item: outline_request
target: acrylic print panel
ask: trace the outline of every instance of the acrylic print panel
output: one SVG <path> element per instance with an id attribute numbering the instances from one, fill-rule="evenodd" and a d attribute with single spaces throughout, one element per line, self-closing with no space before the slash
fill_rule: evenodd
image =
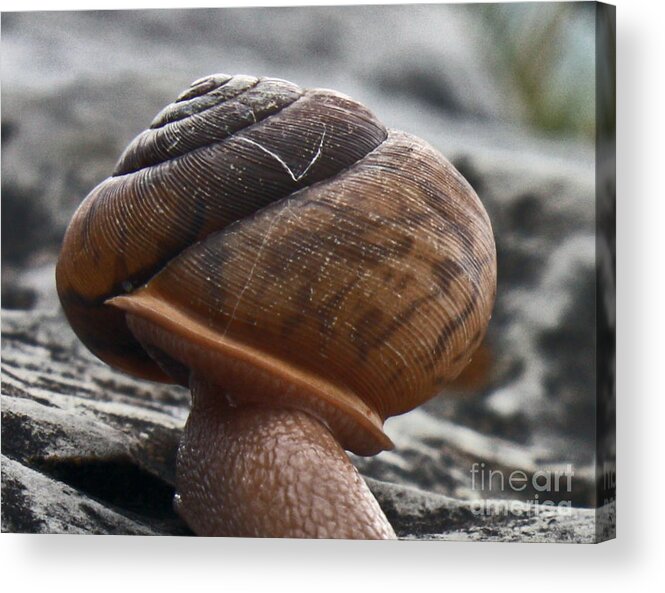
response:
<path id="1" fill-rule="evenodd" d="M 2 309 L 2 529 L 8 532 L 366 538 L 598 543 L 614 535 L 614 8 L 595 3 L 541 3 L 6 13 L 2 15 Z"/>

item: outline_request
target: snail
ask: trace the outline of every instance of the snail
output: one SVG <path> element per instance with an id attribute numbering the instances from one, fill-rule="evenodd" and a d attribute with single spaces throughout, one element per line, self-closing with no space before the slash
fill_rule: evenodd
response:
<path id="1" fill-rule="evenodd" d="M 282 79 L 220 75 L 198 79 L 155 117 L 150 127 L 136 137 L 123 152 L 112 175 L 93 189 L 77 210 L 66 232 L 56 271 L 58 294 L 72 329 L 94 354 L 115 368 L 149 380 L 179 383 L 192 389 L 192 405 L 176 460 L 176 509 L 195 533 L 202 535 L 350 538 L 395 538 L 395 531 L 344 451 L 369 456 L 394 446 L 382 428 L 386 418 L 407 412 L 432 397 L 460 373 L 483 338 L 491 313 L 496 291 L 496 253 L 490 221 L 475 191 L 444 157 L 422 139 L 386 127 L 364 106 L 339 92 L 323 89 L 304 89 Z"/>

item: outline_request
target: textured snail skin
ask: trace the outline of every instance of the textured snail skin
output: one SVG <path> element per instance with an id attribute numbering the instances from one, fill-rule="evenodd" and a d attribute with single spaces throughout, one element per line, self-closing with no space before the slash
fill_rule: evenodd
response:
<path id="1" fill-rule="evenodd" d="M 305 90 L 282 80 L 216 75 L 195 82 L 125 149 L 113 175 L 94 189 L 75 214 L 66 235 L 56 273 L 59 296 L 72 327 L 93 352 L 113 366 L 146 378 L 182 383 L 205 395 L 195 396 L 178 462 L 179 510 L 198 533 L 354 537 L 389 537 L 382 512 L 342 452 L 344 448 L 366 456 L 393 447 L 383 430 L 384 419 L 412 409 L 433 396 L 460 373 L 483 338 L 490 317 L 496 289 L 496 256 L 490 221 L 476 193 L 446 159 L 424 141 L 403 132 L 386 129 L 365 107 L 337 92 L 319 89 Z M 243 501 L 238 489 L 222 485 L 224 475 L 231 484 L 262 483 L 290 493 L 272 510 L 262 506 L 260 526 L 249 528 L 254 512 L 232 511 L 238 521 L 217 518 L 212 529 L 200 514 L 213 507 L 220 517 Z M 317 507 L 320 492 L 302 485 L 318 482 L 301 478 L 298 507 L 292 506 L 293 489 L 279 459 L 301 459 L 312 475 L 329 481 L 328 493 L 345 493 Z M 349 517 L 349 503 L 367 518 L 368 529 L 334 531 L 312 520 L 332 514 L 334 523 Z M 303 451 L 282 436 L 287 424 L 300 432 Z M 223 454 L 192 457 L 212 443 L 226 443 Z M 279 443 L 261 456 L 264 443 Z M 319 441 L 319 450 L 303 443 Z M 255 488 L 245 495 L 260 497 Z M 298 517 L 280 522 L 278 516 Z"/>
<path id="2" fill-rule="evenodd" d="M 179 451 L 177 470 L 177 510 L 198 535 L 213 536 L 372 539 L 394 539 L 396 535 L 366 485 L 335 438 L 322 424 L 307 413 L 294 410 L 251 405 L 234 408 L 220 403 L 219 396 L 214 387 L 193 388 L 193 404 Z"/>

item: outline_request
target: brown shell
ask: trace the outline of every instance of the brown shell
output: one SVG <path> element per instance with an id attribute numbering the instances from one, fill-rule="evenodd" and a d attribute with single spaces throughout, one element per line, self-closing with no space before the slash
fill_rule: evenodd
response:
<path id="1" fill-rule="evenodd" d="M 153 358 L 177 378 L 181 364 L 221 386 L 231 400 L 303 407 L 324 420 L 346 448 L 365 455 L 391 446 L 382 431 L 383 419 L 409 410 L 431 397 L 460 372 L 483 337 L 491 313 L 496 285 L 495 249 L 489 218 L 474 191 L 448 161 L 424 141 L 399 131 L 386 130 L 365 107 L 337 93 L 323 90 L 302 90 L 281 80 L 217 76 L 196 82 L 124 151 L 114 175 L 99 185 L 80 207 L 67 233 L 57 273 L 59 294 L 73 328 L 92 351 L 109 363 L 148 378 L 166 378 Z"/>

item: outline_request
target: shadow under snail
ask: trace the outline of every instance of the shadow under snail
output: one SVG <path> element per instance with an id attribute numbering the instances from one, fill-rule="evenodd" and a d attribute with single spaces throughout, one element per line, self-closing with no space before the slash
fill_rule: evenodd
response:
<path id="1" fill-rule="evenodd" d="M 496 286 L 496 255 L 490 221 L 476 193 L 447 160 L 422 139 L 383 126 L 367 108 L 340 93 L 323 89 L 303 89 L 281 79 L 215 75 L 196 81 L 125 149 L 112 175 L 94 188 L 77 210 L 66 233 L 56 273 L 59 296 L 71 326 L 93 353 L 114 367 L 146 379 L 189 385 L 193 403 L 177 456 L 176 509 L 199 535 L 348 538 L 395 538 L 395 532 L 344 450 L 368 456 L 393 447 L 382 428 L 385 418 L 407 412 L 440 392 L 465 366 L 482 339 L 491 315 Z"/>

